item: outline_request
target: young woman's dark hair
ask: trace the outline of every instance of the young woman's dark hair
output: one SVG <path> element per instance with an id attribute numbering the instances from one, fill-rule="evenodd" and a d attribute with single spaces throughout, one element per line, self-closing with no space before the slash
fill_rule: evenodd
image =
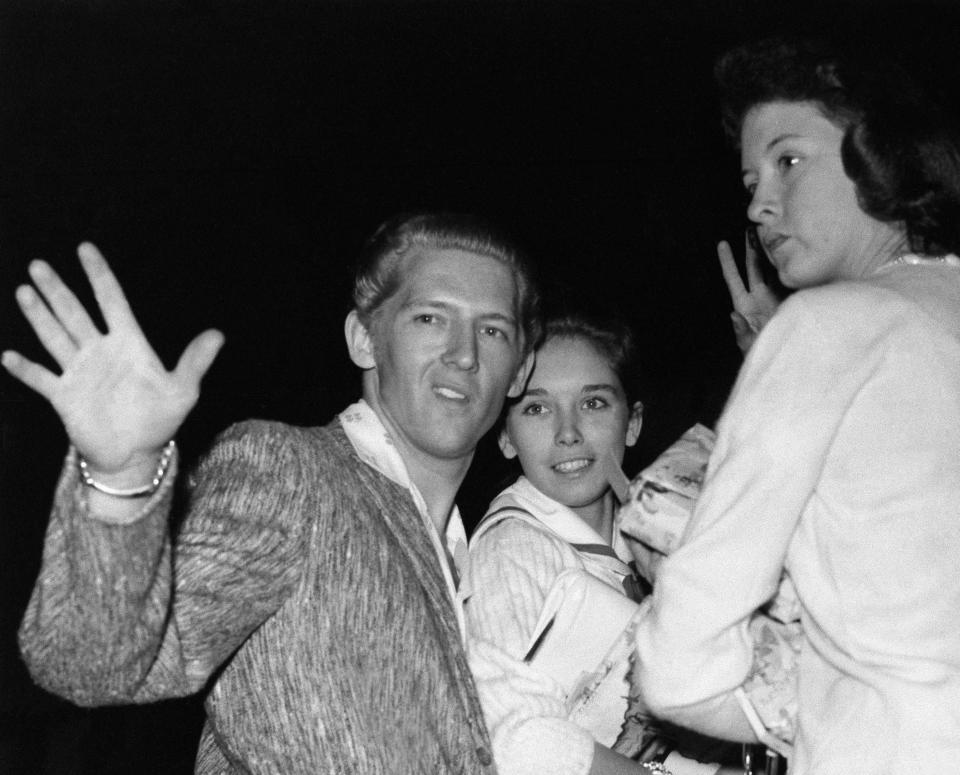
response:
<path id="1" fill-rule="evenodd" d="M 733 143 L 738 146 L 743 120 L 752 107 L 773 102 L 807 102 L 816 105 L 823 116 L 845 131 L 841 152 L 845 172 L 856 185 L 859 203 L 864 212 L 879 221 L 903 224 L 912 251 L 930 255 L 960 252 L 960 141 L 953 123 L 905 72 L 887 60 L 882 63 L 866 62 L 861 55 L 837 48 L 822 40 L 770 38 L 729 50 L 716 62 L 715 75 L 720 91 L 723 128 Z"/>
<path id="2" fill-rule="evenodd" d="M 582 313 L 572 312 L 550 317 L 545 321 L 542 343 L 561 338 L 586 340 L 598 350 L 619 379 L 623 387 L 628 405 L 639 399 L 639 379 L 638 356 L 634 336 L 629 326 L 615 317 L 603 317 Z"/>

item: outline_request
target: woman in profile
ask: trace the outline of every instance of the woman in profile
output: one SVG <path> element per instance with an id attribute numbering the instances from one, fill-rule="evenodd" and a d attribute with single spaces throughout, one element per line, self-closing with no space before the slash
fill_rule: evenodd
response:
<path id="1" fill-rule="evenodd" d="M 637 683 L 651 711 L 709 734 L 744 739 L 753 737 L 736 690 L 751 673 L 754 652 L 747 626 L 749 615 L 773 595 L 784 569 L 797 588 L 804 632 L 799 675 L 799 718 L 790 774 L 960 772 L 960 440 L 960 149 L 941 116 L 903 77 L 853 62 L 824 47 L 801 41 L 769 40 L 730 51 L 717 64 L 727 130 L 740 149 L 749 213 L 766 256 L 791 295 L 764 323 L 765 290 L 753 265 L 749 290 L 731 270 L 728 247 L 721 249 L 740 327 L 758 331 L 717 428 L 718 440 L 685 542 L 658 570 L 650 615 L 639 625 Z"/>

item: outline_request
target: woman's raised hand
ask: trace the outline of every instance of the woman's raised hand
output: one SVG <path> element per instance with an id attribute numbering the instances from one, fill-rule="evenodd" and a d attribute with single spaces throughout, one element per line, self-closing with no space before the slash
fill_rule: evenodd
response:
<path id="1" fill-rule="evenodd" d="M 729 291 L 734 308 L 731 317 L 737 344 L 742 353 L 746 354 L 762 328 L 773 315 L 781 301 L 763 280 L 759 255 L 747 235 L 745 242 L 745 258 L 747 281 L 745 285 L 737 267 L 729 242 L 721 241 L 718 245 L 717 250 L 723 276 Z"/>
<path id="2" fill-rule="evenodd" d="M 16 290 L 17 303 L 44 347 L 61 368 L 59 375 L 15 352 L 4 351 L 1 363 L 12 375 L 46 398 L 59 414 L 68 435 L 93 472 L 105 474 L 114 481 L 122 481 L 124 473 L 154 466 L 162 448 L 174 435 L 199 397 L 199 384 L 224 342 L 223 335 L 214 329 L 203 332 L 186 347 L 174 371 L 167 371 L 142 333 L 119 284 L 102 255 L 92 244 L 82 243 L 77 250 L 108 330 L 101 333 L 77 298 L 45 261 L 32 261 L 28 269 L 36 288 L 25 284 Z"/>

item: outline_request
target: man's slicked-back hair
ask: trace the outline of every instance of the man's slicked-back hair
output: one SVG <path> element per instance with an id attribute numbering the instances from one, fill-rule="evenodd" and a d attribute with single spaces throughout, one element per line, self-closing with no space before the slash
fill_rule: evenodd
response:
<path id="1" fill-rule="evenodd" d="M 458 250 L 487 257 L 501 262 L 511 270 L 517 288 L 516 309 L 525 354 L 534 347 L 540 335 L 540 295 L 529 259 L 507 234 L 480 216 L 457 213 L 414 213 L 398 215 L 381 224 L 364 245 L 357 263 L 353 293 L 353 302 L 361 321 L 368 326 L 377 311 L 400 287 L 404 268 L 409 260 L 424 250 Z"/>

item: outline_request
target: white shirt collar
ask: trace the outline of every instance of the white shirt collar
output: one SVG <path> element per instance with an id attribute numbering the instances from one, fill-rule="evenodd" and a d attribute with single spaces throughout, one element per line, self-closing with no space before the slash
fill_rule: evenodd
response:
<path id="1" fill-rule="evenodd" d="M 607 541 L 596 531 L 568 507 L 555 501 L 541 492 L 525 477 L 521 475 L 515 483 L 500 493 L 490 507 L 489 512 L 506 505 L 511 500 L 521 507 L 531 512 L 543 523 L 570 544 L 597 544 L 608 545 Z M 613 530 L 612 547 L 619 558 L 628 564 L 633 559 L 625 542 L 620 535 L 618 530 Z"/>
<path id="2" fill-rule="evenodd" d="M 458 577 L 462 574 L 467 555 L 467 544 L 466 533 L 458 507 L 454 504 L 444 532 L 445 551 L 422 496 L 415 484 L 411 481 L 405 464 L 385 426 L 370 405 L 365 400 L 361 399 L 340 413 L 339 418 L 346 435 L 360 458 L 366 463 L 392 481 L 408 490 L 426 526 L 438 556 L 451 597 L 456 602 L 456 585 L 447 557 L 451 558 Z M 458 619 L 463 633 L 462 608 L 456 603 Z"/>

